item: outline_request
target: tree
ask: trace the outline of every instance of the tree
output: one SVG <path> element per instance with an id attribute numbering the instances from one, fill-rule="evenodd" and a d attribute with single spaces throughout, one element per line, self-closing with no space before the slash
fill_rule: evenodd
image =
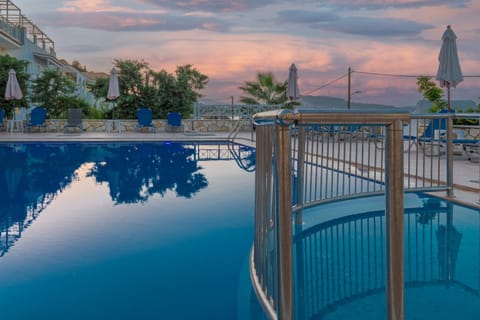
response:
<path id="1" fill-rule="evenodd" d="M 136 119 L 137 108 L 146 107 L 151 108 L 154 118 L 166 118 L 167 112 L 180 112 L 184 117 L 188 117 L 193 111 L 193 105 L 201 95 L 198 91 L 204 88 L 208 81 L 208 77 L 200 72 L 189 64 L 177 67 L 175 74 L 171 74 L 164 70 L 157 72 L 149 68 L 148 63 L 144 61 L 115 59 L 115 66 L 118 72 L 120 95 L 115 101 L 115 116 L 126 119 Z M 97 99 L 106 97 L 108 89 L 108 78 L 97 79 L 90 87 L 92 93 Z M 108 118 L 112 116 L 112 110 L 107 114 Z"/>
<path id="2" fill-rule="evenodd" d="M 81 72 L 86 72 L 87 70 L 86 66 L 84 65 L 82 66 L 80 62 L 77 60 L 73 60 L 71 66 Z"/>
<path id="3" fill-rule="evenodd" d="M 87 83 L 87 87 L 88 89 L 92 94 L 95 99 L 94 104 L 95 107 L 98 107 L 98 102 L 102 100 L 101 99 L 106 97 L 108 92 L 109 78 L 105 77 L 101 77 L 94 79 L 96 80 L 92 83 Z"/>
<path id="4" fill-rule="evenodd" d="M 242 96 L 240 100 L 242 103 L 249 104 L 276 104 L 283 105 L 288 108 L 299 103 L 289 101 L 286 94 L 288 84 L 287 81 L 281 82 L 277 82 L 272 72 L 258 72 L 256 81 L 246 81 L 244 85 L 238 88 L 247 94 L 247 96 Z"/>
<path id="5" fill-rule="evenodd" d="M 138 108 L 145 106 L 150 107 L 150 106 L 144 103 L 146 97 L 144 96 L 145 92 L 145 84 L 143 75 L 147 74 L 149 71 L 148 63 L 144 61 L 130 60 L 125 60 L 115 59 L 115 66 L 118 72 L 120 96 L 115 100 L 115 113 L 116 117 L 128 119 L 132 119 L 136 118 L 136 112 Z"/>
<path id="6" fill-rule="evenodd" d="M 29 76 L 25 71 L 28 65 L 28 62 L 24 60 L 20 60 L 14 57 L 7 55 L 0 55 L 0 92 L 2 93 L 2 97 L 0 100 L 0 108 L 4 109 L 8 117 L 12 115 L 12 110 L 16 107 L 28 107 L 27 98 L 28 100 L 28 93 L 26 89 L 26 83 L 28 80 Z M 14 100 L 6 101 L 4 97 L 10 69 L 14 69 L 16 72 L 16 76 L 23 94 L 23 99 L 19 100 Z"/>
<path id="7" fill-rule="evenodd" d="M 49 116 L 53 118 L 59 118 L 66 117 L 66 112 L 68 108 L 73 108 L 78 107 L 84 109 L 88 109 L 88 104 L 81 98 L 74 96 L 75 86 L 74 82 L 68 77 L 61 74 L 60 71 L 52 69 L 47 69 L 42 72 L 41 76 L 33 81 L 32 94 L 32 101 L 45 107 Z"/>
<path id="8" fill-rule="evenodd" d="M 422 94 L 422 96 L 430 102 L 432 106 L 429 111 L 436 112 L 447 107 L 447 103 L 443 96 L 443 90 L 437 86 L 436 82 L 432 80 L 432 78 L 428 76 L 419 76 L 416 83 L 418 87 L 418 92 Z"/>
<path id="9" fill-rule="evenodd" d="M 188 65 L 178 66 L 174 75 L 163 70 L 159 72 L 150 72 L 151 82 L 150 88 L 158 96 L 156 107 L 154 111 L 154 116 L 165 118 L 169 112 L 180 112 L 184 117 L 188 117 L 193 111 L 194 102 L 198 101 L 201 95 L 198 91 L 204 88 L 208 81 L 208 77 L 200 72 L 191 65 L 187 64 Z"/>

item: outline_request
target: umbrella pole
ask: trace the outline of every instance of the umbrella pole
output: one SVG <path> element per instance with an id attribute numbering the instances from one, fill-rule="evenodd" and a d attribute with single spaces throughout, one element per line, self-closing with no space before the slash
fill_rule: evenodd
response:
<path id="1" fill-rule="evenodd" d="M 451 101 L 450 88 L 450 84 L 447 84 L 447 103 L 448 113 L 450 113 L 451 105 Z"/>

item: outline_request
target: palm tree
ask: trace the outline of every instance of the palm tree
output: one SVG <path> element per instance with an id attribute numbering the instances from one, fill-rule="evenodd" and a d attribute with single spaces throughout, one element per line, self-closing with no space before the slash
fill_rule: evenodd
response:
<path id="1" fill-rule="evenodd" d="M 247 104 L 279 104 L 288 107 L 290 103 L 286 95 L 287 85 L 287 81 L 281 82 L 281 83 L 276 81 L 272 72 L 259 72 L 257 75 L 257 82 L 246 81 L 244 85 L 239 87 L 239 89 L 245 92 L 248 96 L 242 96 L 240 99 L 241 102 Z"/>

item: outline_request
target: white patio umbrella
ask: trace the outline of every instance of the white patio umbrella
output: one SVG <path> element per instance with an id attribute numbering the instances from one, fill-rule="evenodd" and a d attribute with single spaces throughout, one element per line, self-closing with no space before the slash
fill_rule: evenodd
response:
<path id="1" fill-rule="evenodd" d="M 112 68 L 110 75 L 109 82 L 108 92 L 107 95 L 107 99 L 112 101 L 118 98 L 120 94 L 119 93 L 119 86 L 118 75 L 115 68 Z M 114 118 L 114 112 L 115 104 L 113 107 L 112 117 Z"/>
<path id="2" fill-rule="evenodd" d="M 23 95 L 19 84 L 17 79 L 15 70 L 14 69 L 10 69 L 6 87 L 5 96 L 5 100 L 19 100 L 23 98 Z"/>
<path id="3" fill-rule="evenodd" d="M 436 78 L 439 82 L 441 87 L 446 87 L 448 94 L 448 102 L 447 104 L 449 113 L 451 108 L 450 103 L 450 88 L 455 86 L 463 80 L 463 77 L 459 61 L 456 43 L 456 38 L 457 38 L 450 25 L 448 25 L 446 30 L 443 34 L 442 39 L 442 46 L 439 55 L 439 66 Z"/>
<path id="4" fill-rule="evenodd" d="M 293 100 L 300 99 L 300 93 L 298 85 L 297 76 L 297 69 L 294 63 L 290 66 L 288 80 L 287 92 L 287 96 L 291 101 Z"/>

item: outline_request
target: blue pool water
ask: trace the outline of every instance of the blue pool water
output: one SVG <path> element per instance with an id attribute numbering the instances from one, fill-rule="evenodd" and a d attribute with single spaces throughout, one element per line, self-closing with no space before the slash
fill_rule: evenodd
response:
<path id="1" fill-rule="evenodd" d="M 112 144 L 0 144 L 0 292 L 0 319 L 259 319 L 262 314 L 252 295 L 248 271 L 248 256 L 253 237 L 253 209 L 254 153 L 252 149 L 237 145 L 184 143 Z"/>
<path id="2" fill-rule="evenodd" d="M 295 252 L 295 267 L 297 274 L 297 292 L 302 291 L 304 298 L 297 297 L 297 317 L 301 319 L 386 319 L 385 272 L 385 235 L 384 197 L 378 196 L 326 204 L 306 210 L 303 215 L 304 223 L 301 228 L 297 227 L 294 244 Z M 405 243 L 405 319 L 480 319 L 480 210 L 456 204 L 422 194 L 405 194 Z"/>
<path id="3" fill-rule="evenodd" d="M 0 319 L 265 319 L 251 288 L 248 272 L 248 256 L 253 237 L 254 151 L 244 146 L 209 143 L 195 143 L 33 144 L 0 144 Z M 304 211 L 304 224 L 295 228 L 294 251 L 297 292 L 302 291 L 304 300 L 296 296 L 296 319 L 383 319 L 385 315 L 384 197 L 371 197 L 326 204 Z M 480 319 L 480 211 L 419 194 L 406 194 L 405 241 L 406 319 Z"/>

